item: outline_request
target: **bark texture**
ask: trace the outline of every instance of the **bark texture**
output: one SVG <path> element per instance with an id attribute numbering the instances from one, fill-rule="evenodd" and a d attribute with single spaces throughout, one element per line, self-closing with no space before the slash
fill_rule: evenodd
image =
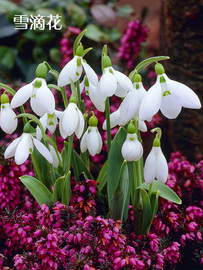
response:
<path id="1" fill-rule="evenodd" d="M 162 0 L 161 33 L 161 48 L 162 54 L 170 56 L 170 60 L 164 63 L 167 75 L 172 79 L 176 80 L 185 84 L 194 90 L 203 103 L 203 56 L 202 52 L 203 36 L 203 1 L 191 0 Z M 203 155 L 203 112 L 202 108 L 199 110 L 183 109 L 182 112 L 177 119 L 168 121 L 167 125 L 169 129 L 168 131 L 170 144 L 172 145 L 172 150 L 175 151 L 180 150 L 189 160 L 194 161 L 199 153 Z"/>

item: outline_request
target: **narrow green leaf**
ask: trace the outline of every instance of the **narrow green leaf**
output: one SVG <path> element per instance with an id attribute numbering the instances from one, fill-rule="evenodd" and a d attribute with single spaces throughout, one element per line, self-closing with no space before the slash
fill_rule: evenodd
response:
<path id="1" fill-rule="evenodd" d="M 82 38 L 85 34 L 87 31 L 87 29 L 84 29 L 77 37 L 74 43 L 73 48 L 73 56 L 75 56 L 77 48 Z"/>
<path id="2" fill-rule="evenodd" d="M 55 78 L 57 82 L 58 80 L 59 74 L 56 70 L 52 69 L 50 70 L 49 71 L 50 75 L 51 73 Z M 57 88 L 57 90 L 58 90 L 58 89 Z"/>
<path id="3" fill-rule="evenodd" d="M 70 180 L 71 178 L 71 172 L 69 171 L 70 172 L 66 175 L 63 187 L 62 194 L 62 203 L 68 206 L 71 198 L 71 193 L 72 195 L 71 190 Z"/>
<path id="4" fill-rule="evenodd" d="M 48 88 L 52 88 L 57 90 L 60 91 L 61 91 L 61 88 L 56 85 L 52 84 L 48 84 Z"/>
<path id="5" fill-rule="evenodd" d="M 53 205 L 52 204 L 52 194 L 47 188 L 44 184 L 37 179 L 33 177 L 28 175 L 25 175 L 19 178 L 22 182 L 28 189 L 34 197 L 40 206 L 45 203 L 49 206 Z"/>
<path id="6" fill-rule="evenodd" d="M 152 211 L 150 224 L 151 226 L 151 222 L 152 223 L 155 216 L 157 212 L 158 208 L 158 203 L 159 191 L 153 191 L 151 194 L 150 200 L 151 208 L 151 213 Z"/>
<path id="7" fill-rule="evenodd" d="M 99 185 L 98 186 L 98 190 L 101 191 L 105 185 L 107 181 L 107 174 L 108 160 L 106 160 L 106 161 L 103 165 L 96 180 Z"/>
<path id="8" fill-rule="evenodd" d="M 73 148 L 71 163 L 76 180 L 78 183 L 80 175 L 84 173 L 88 178 L 89 179 L 93 180 L 94 179 L 92 175 L 89 171 L 85 164 L 75 150 Z M 68 142 L 64 141 L 64 147 L 61 154 L 62 158 L 62 161 L 64 170 L 65 170 L 67 162 L 68 144 Z"/>
<path id="9" fill-rule="evenodd" d="M 145 190 L 141 188 L 140 191 L 141 191 L 142 205 L 143 205 L 142 210 L 143 208 L 142 213 L 142 228 L 141 233 L 144 234 L 147 230 L 150 224 L 151 220 L 151 207 L 150 200 L 148 194 Z"/>
<path id="10" fill-rule="evenodd" d="M 128 170 L 127 161 L 124 161 L 122 165 L 120 170 L 119 181 L 118 185 L 115 192 L 114 191 L 113 197 L 111 201 L 110 208 L 110 217 L 115 220 L 123 220 L 123 217 L 124 209 L 128 193 L 129 187 L 129 177 Z"/>
<path id="11" fill-rule="evenodd" d="M 126 131 L 124 128 L 120 127 L 119 130 L 113 140 L 109 154 L 108 162 L 107 175 L 107 190 L 109 207 L 115 191 L 118 185 L 119 181 L 119 179 L 120 169 L 123 162 L 123 158 L 121 153 L 121 149 L 124 142 L 126 138 Z"/>
<path id="12" fill-rule="evenodd" d="M 129 78 L 132 80 L 135 74 L 138 73 L 147 66 L 152 63 L 158 61 L 166 60 L 170 58 L 167 56 L 158 56 L 156 57 L 152 57 L 144 60 L 136 66 L 134 70 L 129 74 Z"/>
<path id="13" fill-rule="evenodd" d="M 64 182 L 65 180 L 65 176 L 62 176 L 58 178 L 55 183 L 54 186 L 52 199 L 53 203 L 54 203 L 62 199 L 62 195 Z"/>
<path id="14" fill-rule="evenodd" d="M 159 191 L 159 196 L 163 198 L 168 200 L 177 204 L 181 204 L 182 202 L 178 195 L 170 188 L 166 185 L 161 183 L 156 180 L 153 181 L 152 191 Z M 145 188 L 143 189 L 149 190 L 149 184 L 145 183 L 142 184 L 142 185 L 137 188 Z"/>

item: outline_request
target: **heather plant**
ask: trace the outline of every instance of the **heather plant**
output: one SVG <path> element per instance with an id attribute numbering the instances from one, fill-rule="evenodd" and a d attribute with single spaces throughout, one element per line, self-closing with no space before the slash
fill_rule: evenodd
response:
<path id="1" fill-rule="evenodd" d="M 89 227 L 96 226 L 95 230 L 104 234 L 99 241 L 108 246 L 111 236 L 115 233 L 114 239 L 120 244 L 116 248 L 124 248 L 128 254 L 134 254 L 133 250 L 123 245 L 124 238 L 114 228 L 120 219 L 119 228 L 126 221 L 131 204 L 134 218 L 133 228 L 136 234 L 143 235 L 149 233 L 151 225 L 157 212 L 159 196 L 173 203 L 181 204 L 181 198 L 166 183 L 168 176 L 168 165 L 161 148 L 161 141 L 162 131 L 158 126 L 150 131 L 156 133 L 150 153 L 147 157 L 143 169 L 143 146 L 140 132 L 147 132 L 146 121 L 151 121 L 152 117 L 160 110 L 164 116 L 170 119 L 174 119 L 180 114 L 182 107 L 197 109 L 201 107 L 199 98 L 189 87 L 168 78 L 163 67 L 159 62 L 170 58 L 166 56 L 153 57 L 143 61 L 127 76 L 113 67 L 105 44 L 101 58 L 102 75 L 98 81 L 98 76 L 86 61 L 85 56 L 92 48 L 83 49 L 81 40 L 87 30 L 83 30 L 76 39 L 73 48 L 73 57 L 63 68 L 60 73 L 55 70 L 46 62 L 39 64 L 36 70 L 36 78 L 31 82 L 21 87 L 17 92 L 9 86 L 1 83 L 0 85 L 5 91 L 1 96 L 1 107 L 0 124 L 3 131 L 10 134 L 16 130 L 18 119 L 23 118 L 23 129 L 19 137 L 14 140 L 6 149 L 4 154 L 5 160 L 14 157 L 16 165 L 23 165 L 30 155 L 36 177 L 29 175 L 20 176 L 20 180 L 26 186 L 43 209 L 44 214 L 40 214 L 41 222 L 50 223 L 45 214 L 51 206 L 59 201 L 66 206 L 70 205 L 72 199 L 77 206 L 73 209 L 80 218 L 87 214 L 85 222 L 90 223 Z M 83 245 L 83 240 L 87 241 L 91 240 L 91 235 L 84 229 L 85 238 L 81 237 L 83 223 L 78 222 L 66 235 L 67 252 L 71 256 L 72 270 L 79 259 L 84 262 L 90 248 L 84 249 L 82 254 L 75 255 L 76 251 L 74 245 L 79 244 Z M 48 252 L 47 248 L 56 253 L 60 258 L 56 265 L 64 264 L 64 254 L 57 245 L 61 234 L 53 229 L 34 244 L 36 251 L 43 255 Z M 104 145 L 98 124 L 99 120 L 95 110 L 105 113 L 105 119 L 102 127 L 106 132 L 106 143 L 107 147 L 106 160 L 98 173 L 93 176 L 91 166 L 95 160 L 89 161 L 89 154 L 93 156 L 99 155 Z M 72 193 L 78 191 L 82 192 L 86 190 L 86 186 L 81 184 L 82 179 L 87 184 L 91 193 L 104 203 L 104 213 L 108 217 L 110 226 L 103 229 L 102 224 L 107 226 L 105 219 L 87 217 L 94 211 L 95 204 L 91 197 L 85 200 L 80 196 L 72 197 Z M 155 71 L 157 75 L 156 83 L 146 92 L 139 72 L 151 63 L 155 63 Z M 142 268 L 142 263 L 133 256 L 128 259 L 109 257 L 114 263 L 114 269 L 120 269 L 124 264 L 133 265 Z M 52 88 L 60 92 L 63 102 L 63 109 L 57 110 Z M 16 267 L 22 268 L 22 261 L 32 260 L 33 254 L 28 253 L 16 259 Z M 121 102 L 114 112 L 110 113 L 110 103 L 114 96 L 120 98 Z M 179 250 L 179 244 L 174 243 L 171 247 L 159 255 L 159 261 L 173 250 Z M 95 108 L 90 111 L 85 106 L 83 89 Z M 47 84 L 46 79 L 48 70 L 56 78 L 57 84 Z M 57 144 L 57 125 L 63 142 L 63 150 L 59 151 Z M 107 254 L 99 252 L 95 246 L 94 254 L 105 264 L 102 259 Z M 25 111 L 24 104 L 29 100 L 33 114 Z M 112 140 L 111 128 L 120 126 Z M 21 108 L 21 113 L 16 116 L 14 108 Z M 28 238 L 25 243 L 28 249 L 32 239 Z M 70 86 L 71 94 L 66 94 L 66 85 Z M 90 184 L 98 182 L 98 191 Z M 56 269 L 54 262 L 48 262 L 50 266 Z M 16 241 L 13 245 L 18 245 L 19 237 L 16 237 Z M 8 93 L 13 96 L 10 104 Z M 109 246 L 110 253 L 116 249 Z M 197 228 L 193 222 L 189 227 Z M 76 181 L 75 188 L 70 182 Z M 91 261 L 86 269 L 91 269 Z M 173 218 L 175 214 L 171 214 L 169 220 Z M 25 233 L 18 229 L 18 234 Z M 47 261 L 43 259 L 45 266 Z"/>

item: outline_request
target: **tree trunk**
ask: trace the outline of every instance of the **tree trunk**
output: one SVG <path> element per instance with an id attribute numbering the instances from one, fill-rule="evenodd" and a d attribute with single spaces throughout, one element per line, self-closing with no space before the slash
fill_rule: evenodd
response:
<path id="1" fill-rule="evenodd" d="M 195 91 L 202 103 L 203 97 L 203 74 L 202 70 L 203 62 L 202 50 L 203 38 L 202 34 L 203 24 L 203 5 L 202 1 L 192 0 L 162 0 L 161 35 L 161 48 L 162 54 L 170 56 L 170 60 L 163 64 L 166 68 L 166 72 L 171 79 L 184 83 Z M 178 150 L 190 160 L 193 162 L 198 154 L 203 154 L 203 109 L 198 110 L 184 109 L 184 107 L 177 119 L 168 121 L 169 129 L 168 134 L 170 134 L 170 142 L 174 151 Z"/>

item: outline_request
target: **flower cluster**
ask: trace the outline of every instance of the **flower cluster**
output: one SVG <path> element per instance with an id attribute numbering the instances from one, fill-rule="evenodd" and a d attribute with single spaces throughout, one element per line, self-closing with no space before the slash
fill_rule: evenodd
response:
<path id="1" fill-rule="evenodd" d="M 118 52 L 117 57 L 123 60 L 127 63 L 128 68 L 131 69 L 135 66 L 135 63 L 142 45 L 146 40 L 147 34 L 147 29 L 145 25 L 140 21 L 137 19 L 138 20 L 128 22 L 127 27 L 123 36 L 121 39 L 121 45 L 118 49 Z"/>

